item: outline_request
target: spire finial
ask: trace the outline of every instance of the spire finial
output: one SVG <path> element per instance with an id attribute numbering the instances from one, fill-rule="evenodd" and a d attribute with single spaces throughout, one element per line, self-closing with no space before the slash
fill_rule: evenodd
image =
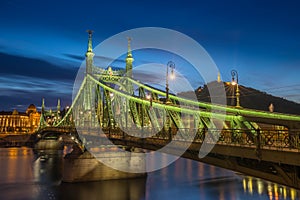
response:
<path id="1" fill-rule="evenodd" d="M 57 106 L 58 107 L 60 107 L 60 99 L 58 97 Z"/>
<path id="2" fill-rule="evenodd" d="M 57 106 L 57 113 L 59 113 L 61 108 L 60 103 L 60 99 L 58 97 Z"/>
<path id="3" fill-rule="evenodd" d="M 86 31 L 89 33 L 89 35 L 93 35 L 91 34 L 95 31 L 89 29 L 89 30 Z"/>
<path id="4" fill-rule="evenodd" d="M 42 98 L 42 112 L 44 112 L 45 108 L 45 100 L 46 99 Z"/>
<path id="5" fill-rule="evenodd" d="M 218 72 L 217 81 L 219 84 L 221 81 L 221 79 L 220 72 Z"/>
<path id="6" fill-rule="evenodd" d="M 92 35 L 93 31 L 91 30 L 87 30 L 88 34 L 89 34 L 88 43 L 88 50 L 86 51 L 91 52 L 92 52 Z"/>
<path id="7" fill-rule="evenodd" d="M 85 53 L 86 59 L 86 74 L 91 74 L 93 71 L 93 60 L 94 54 L 92 50 L 93 50 L 92 45 L 92 35 L 93 31 L 91 30 L 87 30 L 89 36 L 88 37 L 88 48 L 86 54 Z"/>
<path id="8" fill-rule="evenodd" d="M 132 77 L 132 64 L 134 60 L 133 56 L 132 58 L 131 45 L 131 40 L 133 40 L 129 37 L 127 37 L 128 43 L 128 50 L 126 60 L 126 74 L 127 76 Z"/>

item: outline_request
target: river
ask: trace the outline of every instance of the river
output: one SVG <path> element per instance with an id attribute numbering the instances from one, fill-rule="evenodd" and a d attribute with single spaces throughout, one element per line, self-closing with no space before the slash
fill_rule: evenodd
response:
<path id="1" fill-rule="evenodd" d="M 241 175 L 227 170 L 190 160 L 181 158 L 166 168 L 148 174 L 147 178 L 77 183 L 62 183 L 61 180 L 62 161 L 64 152 L 60 151 L 54 151 L 43 153 L 34 152 L 31 148 L 22 147 L 20 148 L 0 148 L 0 200 L 18 199 L 27 200 L 39 200 L 46 199 L 50 200 L 61 199 L 67 199 L 94 200 L 99 199 L 107 200 L 111 199 L 120 200 L 144 200 L 169 199 L 192 200 L 196 199 L 211 200 L 241 200 L 256 199 L 254 200 L 280 199 L 284 200 L 289 199 L 293 200 L 300 199 L 300 191 L 274 183 L 251 177 Z"/>

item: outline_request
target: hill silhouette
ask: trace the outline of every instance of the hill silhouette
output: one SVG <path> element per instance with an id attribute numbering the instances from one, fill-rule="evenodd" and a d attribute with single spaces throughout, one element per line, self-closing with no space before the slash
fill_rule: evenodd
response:
<path id="1" fill-rule="evenodd" d="M 240 103 L 241 107 L 246 108 L 260 110 L 265 111 L 269 111 L 269 107 L 272 102 L 274 108 L 274 112 L 278 112 L 283 113 L 300 115 L 300 104 L 296 103 L 297 102 L 290 101 L 281 97 L 277 97 L 255 89 L 241 85 L 239 85 L 240 95 Z M 209 91 L 207 85 L 198 87 L 195 91 L 193 91 L 180 93 L 180 95 L 187 97 L 191 95 L 195 95 L 199 101 L 211 102 Z M 227 82 L 223 82 L 226 93 L 227 106 L 236 106 L 236 96 L 235 98 L 236 87 Z M 214 83 L 209 83 L 209 87 L 211 90 L 215 87 L 220 87 L 222 83 L 212 82 Z"/>

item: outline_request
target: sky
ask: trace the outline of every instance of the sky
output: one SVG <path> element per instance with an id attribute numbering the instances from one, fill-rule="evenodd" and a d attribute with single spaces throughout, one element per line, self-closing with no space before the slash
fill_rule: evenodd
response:
<path id="1" fill-rule="evenodd" d="M 137 0 L 131 1 L 61 1 L 53 0 L 49 1 L 33 0 L 2 0 L 0 5 L 0 110 L 9 111 L 13 109 L 24 110 L 30 103 L 41 106 L 41 99 L 45 98 L 46 106 L 55 107 L 57 99 L 61 99 L 62 106 L 66 106 L 71 104 L 73 84 L 78 70 L 84 58 L 87 46 L 87 29 L 94 29 L 93 40 L 94 46 L 116 34 L 130 29 L 142 27 L 161 27 L 175 30 L 187 35 L 203 46 L 219 68 L 223 81 L 230 81 L 231 77 L 230 71 L 234 69 L 238 71 L 239 84 L 255 88 L 268 93 L 300 103 L 300 6 L 300 1 L 253 0 L 221 1 L 214 0 L 210 1 L 193 0 L 177 1 L 162 1 L 158 0 L 144 1 Z M 120 67 L 125 67 L 122 62 Z M 140 60 L 136 56 L 134 60 Z M 186 74 L 192 77 L 194 74 Z"/>

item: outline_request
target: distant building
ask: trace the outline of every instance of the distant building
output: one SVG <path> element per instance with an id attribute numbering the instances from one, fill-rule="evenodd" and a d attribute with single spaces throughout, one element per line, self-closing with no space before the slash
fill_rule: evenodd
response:
<path id="1" fill-rule="evenodd" d="M 0 112 L 0 133 L 4 134 L 27 133 L 32 133 L 38 128 L 41 114 L 37 111 L 36 105 L 30 104 L 25 113 L 23 112 L 18 112 L 16 109 L 11 112 L 6 112 L 4 111 Z"/>

